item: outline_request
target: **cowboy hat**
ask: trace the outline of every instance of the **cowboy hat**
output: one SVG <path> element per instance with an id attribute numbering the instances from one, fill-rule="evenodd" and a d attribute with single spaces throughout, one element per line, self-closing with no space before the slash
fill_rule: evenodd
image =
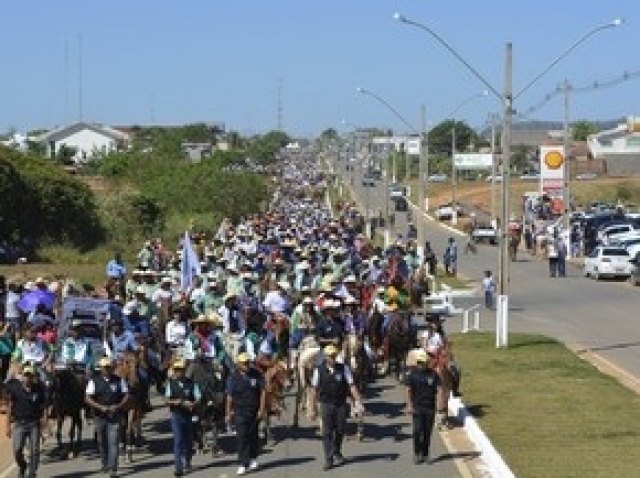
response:
<path id="1" fill-rule="evenodd" d="M 427 352 L 423 350 L 420 350 L 416 352 L 415 357 L 416 362 L 427 362 L 428 359 Z"/>
<path id="2" fill-rule="evenodd" d="M 332 344 L 328 344 L 330 345 L 325 346 L 323 350 L 323 351 L 325 355 L 334 356 L 338 354 L 339 352 L 338 348 L 334 345 Z"/>
<path id="3" fill-rule="evenodd" d="M 245 352 L 239 354 L 236 360 L 239 363 L 246 363 L 251 361 L 251 357 Z"/>
<path id="4" fill-rule="evenodd" d="M 99 367 L 105 367 L 112 366 L 113 362 L 112 362 L 111 358 L 107 357 L 102 357 L 98 362 Z"/>
<path id="5" fill-rule="evenodd" d="M 172 367 L 174 370 L 177 369 L 185 369 L 186 367 L 186 363 L 184 359 L 180 358 L 173 361 L 175 362 L 172 363 Z"/>

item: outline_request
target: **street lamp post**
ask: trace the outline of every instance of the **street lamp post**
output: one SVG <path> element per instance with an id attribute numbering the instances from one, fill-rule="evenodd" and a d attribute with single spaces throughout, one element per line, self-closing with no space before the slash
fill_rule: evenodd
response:
<path id="1" fill-rule="evenodd" d="M 508 304 L 509 284 L 508 225 L 510 213 L 509 204 L 511 132 L 514 100 L 530 88 L 541 78 L 570 53 L 589 38 L 599 32 L 622 24 L 622 19 L 617 19 L 598 26 L 588 31 L 574 42 L 560 55 L 520 90 L 517 94 L 513 96 L 512 83 L 512 43 L 506 43 L 505 54 L 504 90 L 502 94 L 486 80 L 483 76 L 437 33 L 426 25 L 409 19 L 398 13 L 394 13 L 394 19 L 422 30 L 426 32 L 453 55 L 462 64 L 501 101 L 503 108 L 502 151 L 503 160 L 502 173 L 502 196 L 500 232 L 500 245 L 499 264 L 500 268 L 499 281 L 499 291 L 497 317 L 499 323 L 496 329 L 496 346 L 508 346 Z"/>
<path id="2" fill-rule="evenodd" d="M 571 257 L 572 254 L 570 226 L 570 176 L 571 172 L 569 162 L 570 133 L 569 120 L 570 92 L 571 86 L 566 78 L 563 85 L 564 99 L 564 111 L 563 154 L 564 158 L 563 165 L 563 191 L 564 213 L 563 221 L 564 233 L 566 234 L 567 250 L 568 257 Z"/>

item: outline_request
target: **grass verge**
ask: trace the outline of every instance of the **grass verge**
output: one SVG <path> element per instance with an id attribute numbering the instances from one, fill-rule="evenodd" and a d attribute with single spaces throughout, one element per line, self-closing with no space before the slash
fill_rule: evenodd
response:
<path id="1" fill-rule="evenodd" d="M 493 334 L 488 333 L 454 335 L 455 351 L 464 370 L 463 383 L 464 401 L 478 420 L 480 425 L 518 478 L 640 477 L 640 453 L 637 449 L 640 433 L 637 424 L 640 419 L 640 397 L 588 363 L 579 359 L 562 344 L 543 335 L 511 334 L 509 349 L 495 350 Z"/>

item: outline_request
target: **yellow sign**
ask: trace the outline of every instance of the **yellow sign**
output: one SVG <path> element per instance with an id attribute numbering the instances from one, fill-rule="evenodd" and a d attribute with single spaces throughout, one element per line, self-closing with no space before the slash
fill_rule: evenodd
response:
<path id="1" fill-rule="evenodd" d="M 564 159 L 563 154 L 559 151 L 550 151 L 545 154 L 544 159 L 546 166 L 550 169 L 554 170 L 558 169 L 563 165 Z"/>

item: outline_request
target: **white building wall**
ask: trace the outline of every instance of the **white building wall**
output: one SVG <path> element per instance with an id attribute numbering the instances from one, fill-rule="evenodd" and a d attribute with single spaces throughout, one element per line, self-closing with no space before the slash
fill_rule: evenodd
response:
<path id="1" fill-rule="evenodd" d="M 78 152 L 74 157 L 75 162 L 82 162 L 87 159 L 90 159 L 95 151 L 106 153 L 116 149 L 117 146 L 116 141 L 109 137 L 98 133 L 89 129 L 84 129 L 73 134 L 55 143 L 55 153 L 57 154 L 62 145 L 75 148 Z"/>

